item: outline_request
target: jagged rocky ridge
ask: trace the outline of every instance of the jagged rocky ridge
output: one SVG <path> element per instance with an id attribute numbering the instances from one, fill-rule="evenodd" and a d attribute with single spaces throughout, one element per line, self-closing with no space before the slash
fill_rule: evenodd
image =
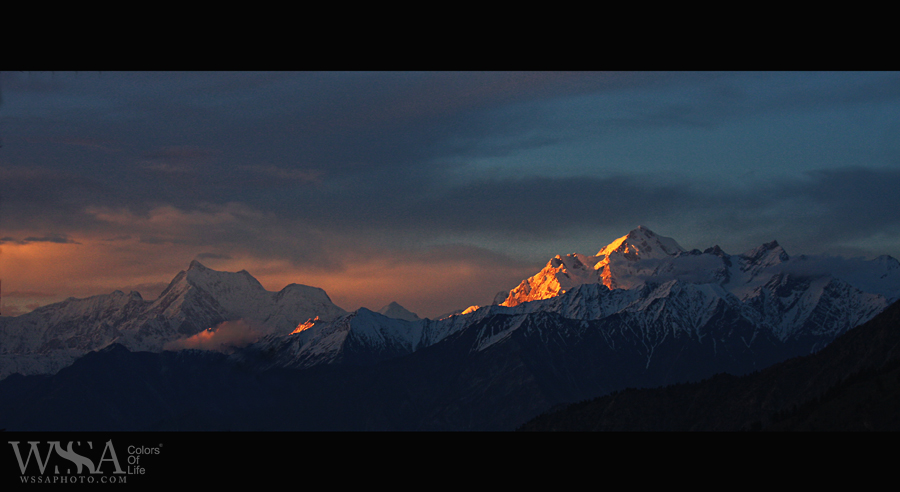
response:
<path id="1" fill-rule="evenodd" d="M 817 353 L 791 359 L 742 377 L 720 374 L 696 383 L 678 384 L 661 388 L 631 389 L 575 404 L 540 416 L 523 425 L 521 431 L 681 431 L 813 430 L 824 431 L 900 431 L 900 413 L 900 302 L 895 302 L 872 320 L 847 332 Z"/>
<path id="2" fill-rule="evenodd" d="M 884 256 L 871 261 L 789 256 L 776 241 L 738 255 L 729 255 L 716 246 L 703 251 L 683 249 L 677 242 L 640 227 L 591 256 L 573 254 L 551 258 L 546 267 L 491 305 L 441 319 L 417 319 L 390 305 L 381 310 L 400 319 L 363 309 L 348 313 L 333 305 L 321 289 L 291 285 L 278 293 L 266 292 L 249 274 L 214 272 L 196 263 L 180 274 L 158 300 L 149 302 L 120 293 L 45 307 L 41 313 L 3 319 L 0 346 L 5 361 L 16 346 L 37 347 L 30 355 L 85 350 L 117 342 L 132 350 L 160 350 L 165 344 L 231 320 L 247 319 L 268 327 L 268 335 L 225 358 L 261 375 L 278 371 L 303 369 L 303 390 L 313 399 L 331 398 L 332 404 L 303 402 L 306 421 L 263 428 L 316 429 L 316 421 L 338 429 L 511 429 L 555 404 L 585 399 L 627 387 L 642 387 L 697 380 L 719 372 L 746 373 L 791 357 L 816 351 L 847 330 L 873 317 L 900 294 L 900 270 L 896 259 Z M 8 329 L 10 318 L 21 324 L 20 318 L 43 328 L 36 342 Z M 328 412 L 338 401 L 358 408 L 369 415 L 347 414 L 345 425 Z M 198 359 L 195 352 L 184 352 L 179 364 L 209 364 L 211 359 Z M 291 310 L 291 306 L 310 306 L 309 297 L 321 300 L 317 308 Z M 372 394 L 365 405 L 355 403 L 362 394 Z M 282 382 L 272 384 L 279 391 L 296 383 Z M 55 325 L 44 313 L 59 313 Z M 126 365 L 132 359 L 117 352 Z"/>
<path id="3" fill-rule="evenodd" d="M 53 373 L 87 352 L 118 342 L 132 350 L 160 351 L 170 342 L 197 334 L 227 321 L 243 320 L 256 326 L 264 333 L 290 333 L 300 323 L 316 316 L 328 321 L 347 312 L 333 304 L 323 289 L 297 284 L 290 284 L 277 293 L 268 291 L 246 270 L 235 273 L 214 271 L 193 260 L 187 270 L 179 272 L 156 300 L 146 302 L 137 291 L 126 294 L 120 291 L 83 299 L 72 299 L 42 307 L 18 317 L 0 317 L 0 378 L 16 372 L 24 374 Z"/>
<path id="4" fill-rule="evenodd" d="M 721 350 L 735 354 L 738 349 L 756 354 L 758 363 L 740 364 L 745 371 L 784 357 L 816 351 L 847 330 L 872 318 L 900 295 L 900 272 L 897 260 L 884 256 L 873 261 L 790 257 L 777 242 L 766 243 L 741 255 L 729 255 L 716 245 L 704 251 L 683 249 L 677 242 L 640 226 L 591 256 L 576 254 L 553 257 L 545 268 L 510 291 L 502 303 L 480 308 L 474 306 L 462 314 L 442 319 L 405 320 L 389 319 L 367 310 L 350 313 L 331 322 L 317 321 L 301 326 L 291 337 L 269 336 L 255 348 L 278 356 L 269 357 L 273 364 L 291 367 L 308 367 L 324 363 L 380 360 L 414 352 L 490 318 L 510 320 L 483 332 L 471 349 L 481 351 L 506 339 L 528 319 L 541 312 L 580 322 L 567 329 L 579 336 L 586 331 L 599 331 L 613 348 L 617 342 L 636 345 L 648 369 L 658 348 L 679 339 L 690 339 L 715 358 Z M 851 282 L 827 272 L 833 264 L 852 274 Z M 350 356 L 350 347 L 368 357 Z"/>

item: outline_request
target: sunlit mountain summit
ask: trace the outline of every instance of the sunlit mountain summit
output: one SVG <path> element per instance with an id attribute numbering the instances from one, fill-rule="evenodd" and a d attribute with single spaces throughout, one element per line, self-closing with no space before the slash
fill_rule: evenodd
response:
<path id="1" fill-rule="evenodd" d="M 733 358 L 743 358 L 741 371 L 790 354 L 808 353 L 819 349 L 840 334 L 874 316 L 900 295 L 900 279 L 894 258 L 885 257 L 871 261 L 800 257 L 791 258 L 775 240 L 738 255 L 729 255 L 716 245 L 703 251 L 683 249 L 673 238 L 662 236 L 640 226 L 590 256 L 575 253 L 553 257 L 541 271 L 523 281 L 495 305 L 468 308 L 441 320 L 393 319 L 366 310 L 346 314 L 333 321 L 315 320 L 306 324 L 296 338 L 267 337 L 267 352 L 280 352 L 279 364 L 300 367 L 359 359 L 364 352 L 379 360 L 414 352 L 481 325 L 472 350 L 484 350 L 507 339 L 539 313 L 550 313 L 562 319 L 596 323 L 599 334 L 625 330 L 632 339 L 627 343 L 640 343 L 647 368 L 651 365 L 658 347 L 676 340 L 692 340 L 719 358 L 719 348 L 726 348 Z M 740 353 L 767 352 L 769 345 L 779 349 L 757 361 Z M 842 270 L 855 272 L 847 280 L 827 271 L 838 264 Z M 486 330 L 483 325 L 487 319 L 504 322 Z M 585 328 L 579 325 L 574 328 L 548 328 L 557 332 L 573 329 L 580 334 Z"/>
<path id="2" fill-rule="evenodd" d="M 624 290 L 632 293 L 603 293 L 606 302 L 619 297 L 627 306 L 616 304 L 609 309 L 639 310 L 647 308 L 638 299 L 662 299 L 677 291 L 688 290 L 696 299 L 705 298 L 709 309 L 719 302 L 741 307 L 747 317 L 763 324 L 783 337 L 792 334 L 808 319 L 819 319 L 819 332 L 839 333 L 868 319 L 900 296 L 900 274 L 897 259 L 885 256 L 870 260 L 799 256 L 793 259 L 775 240 L 737 255 L 728 255 L 717 245 L 703 250 L 685 250 L 674 239 L 658 235 L 641 225 L 602 249 L 594 256 L 577 254 L 557 255 L 539 272 L 514 288 L 500 305 L 513 307 L 532 301 L 555 298 L 580 287 L 602 285 L 609 291 Z M 826 315 L 836 297 L 846 301 L 846 307 Z M 579 289 L 580 293 L 595 292 L 592 286 Z M 631 296 L 644 291 L 632 303 Z M 610 314 L 607 309 L 592 316 Z"/>
<path id="3" fill-rule="evenodd" d="M 202 334 L 211 338 L 222 323 L 240 321 L 243 325 L 228 325 L 229 329 L 253 329 L 259 343 L 291 352 L 275 358 L 287 366 L 300 367 L 355 359 L 344 357 L 348 345 L 358 353 L 373 351 L 382 354 L 360 360 L 379 360 L 417 351 L 495 315 L 521 317 L 548 311 L 567 319 L 590 321 L 627 317 L 630 331 L 665 338 L 667 333 L 693 333 L 700 340 L 706 339 L 712 319 L 728 311 L 735 326 L 752 326 L 748 341 L 769 337 L 785 342 L 811 336 L 815 341 L 806 351 L 817 349 L 842 332 L 871 318 L 900 295 L 900 263 L 885 255 L 870 261 L 800 256 L 792 259 L 775 240 L 738 255 L 729 255 L 716 246 L 703 250 L 686 250 L 675 240 L 640 226 L 590 255 L 575 253 L 551 257 L 546 266 L 488 306 L 472 306 L 442 320 L 421 319 L 395 302 L 378 311 L 348 312 L 333 304 L 323 289 L 291 283 L 279 292 L 267 292 L 249 272 L 218 272 L 194 260 L 185 271 L 179 272 L 157 299 L 147 302 L 136 292 L 125 294 L 120 292 L 83 299 L 69 299 L 17 317 L 0 317 L 0 374 L 54 372 L 85 353 L 117 342 L 135 351 L 204 347 L 189 338 Z M 476 347 L 483 349 L 504 339 L 497 334 L 481 338 Z"/>
<path id="4" fill-rule="evenodd" d="M 524 302 L 555 297 L 578 285 L 600 283 L 610 289 L 631 287 L 639 272 L 633 268 L 637 260 L 661 259 L 675 256 L 685 251 L 674 239 L 657 235 L 642 225 L 627 234 L 617 239 L 592 256 L 575 253 L 563 256 L 557 255 L 537 274 L 523 281 L 519 286 L 512 290 L 501 305 L 506 306 L 515 306 Z"/>
<path id="5" fill-rule="evenodd" d="M 675 240 L 640 226 L 592 254 L 555 255 L 546 266 L 489 305 L 464 309 L 440 319 L 422 319 L 394 302 L 376 312 L 362 308 L 350 313 L 334 305 L 322 289 L 295 284 L 269 293 L 247 272 L 218 272 L 193 261 L 154 302 L 120 292 L 84 299 L 70 299 L 21 316 L 0 318 L 0 361 L 4 375 L 52 373 L 93 381 L 97 369 L 124 375 L 140 370 L 166 399 L 161 411 L 169 412 L 183 403 L 189 413 L 210 403 L 199 399 L 178 403 L 179 395 L 165 393 L 186 383 L 174 380 L 175 366 L 184 374 L 256 374 L 247 387 L 226 384 L 214 394 L 231 394 L 247 408 L 238 416 L 214 410 L 223 420 L 202 429 L 230 428 L 267 429 L 490 430 L 511 429 L 556 404 L 590 398 L 628 387 L 644 387 L 698 380 L 720 372 L 744 374 L 795 356 L 816 352 L 843 333 L 877 315 L 900 296 L 900 262 L 886 255 L 872 260 L 790 255 L 774 240 L 736 255 L 717 247 L 687 250 Z M 123 428 L 166 428 L 173 414 L 150 421 L 127 420 Z M 271 405 L 301 413 L 269 421 Z M 135 365 L 137 353 L 160 360 L 159 366 Z M 115 416 L 147 415 L 121 405 Z M 97 387 L 98 398 L 115 401 L 106 388 Z M 8 411 L 30 420 L 26 406 Z M 80 405 L 77 399 L 59 405 Z"/>

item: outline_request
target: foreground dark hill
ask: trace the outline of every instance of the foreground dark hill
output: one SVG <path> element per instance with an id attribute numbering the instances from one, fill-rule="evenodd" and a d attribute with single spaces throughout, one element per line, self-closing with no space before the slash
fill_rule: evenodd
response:
<path id="1" fill-rule="evenodd" d="M 53 376 L 11 376 L 0 383 L 0 427 L 15 430 L 510 430 L 559 403 L 576 401 L 632 386 L 650 386 L 659 381 L 697 380 L 719 371 L 746 372 L 759 362 L 745 346 L 719 346 L 716 358 L 686 336 L 655 352 L 653 364 L 648 365 L 640 346 L 625 329 L 603 330 L 609 321 L 582 322 L 546 312 L 520 316 L 492 315 L 436 344 L 407 355 L 374 363 L 327 364 L 304 369 L 274 368 L 259 370 L 258 360 L 196 350 L 158 353 L 132 352 L 119 344 L 89 354 Z M 507 338 L 482 350 L 473 349 L 489 334 L 508 332 Z"/>
<path id="2" fill-rule="evenodd" d="M 721 374 L 698 383 L 674 385 L 655 389 L 629 389 L 540 416 L 520 428 L 526 431 L 690 431 L 783 430 L 900 430 L 900 303 L 895 303 L 867 323 L 849 331 L 816 354 L 795 358 L 743 377 Z"/>
<path id="3" fill-rule="evenodd" d="M 140 430 L 295 431 L 318 430 L 463 430 L 511 429 L 547 405 L 526 367 L 522 366 L 515 351 L 478 356 L 461 365 L 457 360 L 469 342 L 462 338 L 448 341 L 443 348 L 370 366 L 330 365 L 305 369 L 272 369 L 259 373 L 220 354 L 196 351 L 152 353 L 131 352 L 119 344 L 88 355 L 53 376 L 11 376 L 0 383 L 0 426 L 12 431 L 29 430 Z"/>
<path id="4" fill-rule="evenodd" d="M 151 353 L 133 352 L 118 344 L 87 355 L 53 376 L 11 376 L 0 383 L 0 426 L 12 430 L 512 430 L 531 417 L 561 402 L 574 401 L 615 389 L 620 385 L 642 385 L 665 378 L 697 378 L 703 368 L 676 365 L 678 354 L 657 354 L 659 363 L 645 371 L 646 358 L 632 356 L 631 350 L 612 350 L 598 331 L 588 329 L 578 336 L 561 337 L 558 333 L 574 333 L 580 323 L 549 313 L 519 317 L 493 315 L 437 344 L 408 355 L 372 364 L 332 364 L 303 369 L 272 368 L 261 372 L 254 360 L 237 360 L 220 353 L 197 351 Z M 501 331 L 518 322 L 518 328 L 507 339 L 484 350 L 472 350 L 487 332 Z M 731 358 L 725 358 L 716 367 L 737 368 Z M 548 328 L 557 333 L 549 344 L 546 338 Z"/>

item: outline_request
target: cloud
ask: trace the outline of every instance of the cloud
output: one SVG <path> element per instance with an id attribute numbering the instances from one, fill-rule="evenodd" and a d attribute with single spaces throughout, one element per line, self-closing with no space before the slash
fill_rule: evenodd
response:
<path id="1" fill-rule="evenodd" d="M 270 187 L 295 183 L 318 183 L 322 181 L 322 176 L 326 173 L 322 170 L 258 165 L 245 165 L 236 167 L 248 175 L 249 180 L 244 183 L 266 186 Z"/>
<path id="2" fill-rule="evenodd" d="M 119 152 L 120 150 L 115 143 L 103 140 L 92 138 L 63 138 L 51 137 L 37 138 L 27 137 L 22 140 L 28 143 L 42 146 L 53 145 L 60 145 L 71 146 L 84 149 L 97 150 L 107 153 Z"/>
<path id="3" fill-rule="evenodd" d="M 666 182 L 655 179 L 624 176 L 598 177 L 535 177 L 484 180 L 456 185 L 449 185 L 402 194 L 375 190 L 354 194 L 354 200 L 335 200 L 324 203 L 308 220 L 319 227 L 360 230 L 381 228 L 413 234 L 428 235 L 449 232 L 482 232 L 524 234 L 535 237 L 550 237 L 565 231 L 595 227 L 600 225 L 632 228 L 647 221 L 648 217 L 661 220 L 705 205 L 710 199 L 704 192 L 696 190 L 690 182 Z"/>
<path id="4" fill-rule="evenodd" d="M 4 293 L 4 297 L 19 298 L 49 298 L 56 297 L 57 294 L 35 291 L 13 291 Z"/>
<path id="5" fill-rule="evenodd" d="M 145 153 L 144 158 L 149 160 L 170 161 L 189 161 L 208 160 L 217 157 L 221 155 L 221 151 L 195 146 L 175 146 L 171 147 L 166 147 Z"/>
<path id="6" fill-rule="evenodd" d="M 26 237 L 23 241 L 24 243 L 33 242 L 50 242 L 62 244 L 81 244 L 65 234 L 51 233 L 42 237 Z"/>
<path id="7" fill-rule="evenodd" d="M 517 259 L 505 254 L 474 246 L 461 244 L 449 244 L 399 250 L 370 247 L 359 249 L 351 247 L 341 251 L 337 261 L 341 261 L 342 269 L 338 272 L 327 270 L 298 269 L 291 273 L 292 281 L 322 287 L 337 305 L 349 310 L 363 306 L 374 310 L 394 301 L 424 317 L 433 317 L 474 304 L 489 304 L 498 291 L 512 289 L 524 278 L 534 274 L 542 265 Z M 261 281 L 271 283 L 273 278 L 279 278 L 278 286 L 291 280 L 277 269 L 270 273 L 259 270 Z M 257 269 L 247 270 L 257 276 Z"/>
<path id="8" fill-rule="evenodd" d="M 897 192 L 900 187 L 900 169 L 883 168 L 843 167 L 844 168 L 825 169 L 807 173 L 808 179 L 804 182 L 790 183 L 785 186 L 785 193 L 803 197 L 823 208 L 829 219 L 827 224 L 831 225 L 833 230 L 853 234 L 890 224 L 895 225 L 900 224 L 900 216 L 896 212 L 900 207 L 900 196 Z"/>
<path id="9" fill-rule="evenodd" d="M 722 260 L 713 255 L 699 255 L 695 256 L 680 256 L 676 262 L 669 259 L 641 259 L 632 267 L 640 273 L 634 275 L 635 280 L 660 284 L 676 279 L 687 282 L 706 283 L 712 281 L 711 274 L 722 266 Z M 662 272 L 656 273 L 656 269 L 663 265 L 667 267 Z"/>
<path id="10" fill-rule="evenodd" d="M 234 258 L 251 255 L 260 258 L 279 258 L 319 268 L 334 268 L 336 264 L 325 249 L 325 240 L 321 231 L 302 218 L 295 218 L 261 210 L 241 203 L 231 202 L 223 204 L 201 203 L 187 210 L 170 205 L 159 206 L 140 213 L 123 208 L 89 207 L 86 212 L 105 225 L 109 232 L 140 237 L 140 242 L 150 245 L 177 245 L 195 248 L 190 257 L 197 256 L 197 252 L 210 254 L 209 249 L 214 246 L 217 254 Z"/>
<path id="11" fill-rule="evenodd" d="M 121 188 L 109 187 L 97 180 L 83 176 L 73 169 L 54 169 L 39 165 L 29 169 L 13 165 L 0 165 L 0 193 L 2 193 L 2 223 L 5 231 L 18 230 L 55 230 L 62 234 L 90 226 L 91 219 L 84 214 L 84 208 L 99 200 L 113 205 L 123 199 Z"/>
<path id="12" fill-rule="evenodd" d="M 751 198 L 748 192 L 728 205 L 733 208 L 742 202 L 750 205 L 744 215 L 749 219 L 755 219 L 758 227 L 766 222 L 770 232 L 781 237 L 790 236 L 800 244 L 804 252 L 826 253 L 842 246 L 853 246 L 859 254 L 898 254 L 896 247 L 900 238 L 900 216 L 896 212 L 900 207 L 900 197 L 895 191 L 900 188 L 900 170 L 888 168 L 842 167 L 811 171 L 798 178 L 784 179 L 760 186 L 751 192 L 756 194 Z M 878 250 L 886 246 L 891 250 Z"/>
<path id="13" fill-rule="evenodd" d="M 165 162 L 149 162 L 142 165 L 141 167 L 146 170 L 164 174 L 179 175 L 186 175 L 195 173 L 196 169 L 192 166 L 181 164 L 177 165 Z"/>
<path id="14" fill-rule="evenodd" d="M 23 314 L 26 314 L 34 309 L 32 308 L 26 309 L 22 309 L 21 307 L 13 305 L 6 305 L 6 303 L 3 307 L 3 313 L 2 311 L 3 316 L 8 316 L 12 317 L 19 316 Z"/>
<path id="15" fill-rule="evenodd" d="M 30 236 L 20 240 L 10 237 L 0 238 L 0 244 L 8 243 L 22 245 L 33 243 L 47 242 L 61 244 L 81 244 L 70 237 L 66 234 L 50 233 L 41 237 L 34 236 Z"/>
<path id="16" fill-rule="evenodd" d="M 775 238 L 794 254 L 840 248 L 900 255 L 899 170 L 867 166 L 868 154 L 851 152 L 886 142 L 881 164 L 898 162 L 895 102 L 900 98 L 897 74 L 500 72 L 476 73 L 185 73 L 23 74 L 3 72 L 4 147 L 0 159 L 3 246 L 9 270 L 15 268 L 32 283 L 18 290 L 57 290 L 37 284 L 41 274 L 60 286 L 158 284 L 195 258 L 217 259 L 217 268 L 278 268 L 290 275 L 310 275 L 316 282 L 365 270 L 366 283 L 341 278 L 341 296 L 353 304 L 349 288 L 366 289 L 367 282 L 387 290 L 397 277 L 426 311 L 441 288 L 422 285 L 415 276 L 450 268 L 453 288 L 488 277 L 511 279 L 531 263 L 543 263 L 554 254 L 575 251 L 593 254 L 607 242 L 641 224 L 700 249 L 718 243 L 728 251 L 742 251 Z M 366 294 L 376 308 L 396 299 Z M 474 261 L 482 270 L 467 274 Z"/>
<path id="17" fill-rule="evenodd" d="M 486 216 L 505 218 L 498 227 L 521 231 L 530 222 L 519 203 L 525 198 L 537 202 L 529 211 L 543 225 L 558 231 L 549 212 L 565 214 L 563 203 L 580 200 L 590 208 L 612 209 L 636 217 L 613 201 L 630 199 L 619 187 L 634 191 L 633 200 L 652 199 L 681 204 L 694 192 L 656 182 L 647 185 L 612 173 L 580 183 L 541 176 L 533 180 L 474 177 L 471 185 L 454 184 L 450 175 L 475 156 L 511 155 L 526 149 L 542 148 L 596 132 L 583 128 L 622 129 L 624 121 L 641 120 L 664 126 L 703 126 L 759 111 L 780 108 L 807 92 L 803 103 L 807 108 L 835 99 L 848 103 L 862 101 L 870 88 L 880 100 L 893 98 L 890 75 L 860 84 L 834 83 L 815 85 L 777 84 L 790 74 L 744 74 L 499 72 L 493 73 L 231 74 L 111 74 L 86 80 L 66 74 L 52 86 L 76 92 L 85 91 L 107 99 L 115 108 L 137 106 L 146 113 L 132 126 L 111 128 L 110 141 L 127 142 L 122 157 L 89 174 L 98 165 L 84 162 L 81 170 L 66 169 L 97 188 L 63 188 L 64 183 L 49 183 L 45 211 L 61 206 L 60 214 L 47 214 L 44 220 L 89 220 L 82 212 L 89 207 L 123 208 L 137 212 L 168 205 L 186 211 L 207 204 L 239 203 L 321 228 L 337 223 L 380 224 L 441 220 L 449 217 L 450 227 L 461 231 L 460 212 L 479 230 L 488 228 Z M 591 110 L 565 111 L 552 104 L 588 96 L 597 101 Z M 131 159 L 139 164 L 130 170 L 117 161 Z M 28 86 L 28 77 L 12 76 L 16 84 Z M 162 146 L 156 143 L 173 140 L 191 144 Z M 73 131 L 72 141 L 90 139 Z M 447 214 L 442 211 L 442 199 L 450 200 Z M 106 135 L 98 126 L 86 133 Z M 668 91 L 676 92 L 681 98 L 667 99 Z M 620 223 L 646 222 L 629 217 Z M 756 87 L 774 87 L 774 92 L 761 91 Z M 141 135 L 153 135 L 153 146 Z M 22 217 L 38 215 L 39 208 Z M 103 118 L 90 125 L 105 125 Z M 521 176 L 530 174 L 523 164 Z M 547 185 L 541 196 L 541 180 Z"/>
<path id="18" fill-rule="evenodd" d="M 141 168 L 147 170 L 159 173 L 174 175 L 180 179 L 184 179 L 186 175 L 201 174 L 208 174 L 212 172 L 211 166 L 223 153 L 219 150 L 194 146 L 176 146 L 172 147 L 166 147 L 147 152 L 142 155 Z"/>
<path id="19" fill-rule="evenodd" d="M 169 342 L 164 346 L 164 350 L 178 350 L 191 349 L 208 350 L 228 353 L 237 348 L 245 346 L 255 342 L 261 337 L 267 334 L 263 327 L 255 323 L 241 319 L 233 321 L 227 321 L 189 337 Z"/>
<path id="20" fill-rule="evenodd" d="M 614 112 L 605 111 L 597 112 L 593 123 L 606 129 L 623 128 L 643 129 L 669 127 L 713 128 L 743 118 L 764 114 L 770 114 L 828 110 L 854 105 L 900 101 L 900 76 L 896 73 L 865 74 L 828 72 L 830 73 L 730 73 L 674 74 L 669 78 L 659 80 L 663 84 L 646 85 L 647 90 L 628 99 Z M 665 96 L 656 90 L 668 91 L 677 97 Z"/>

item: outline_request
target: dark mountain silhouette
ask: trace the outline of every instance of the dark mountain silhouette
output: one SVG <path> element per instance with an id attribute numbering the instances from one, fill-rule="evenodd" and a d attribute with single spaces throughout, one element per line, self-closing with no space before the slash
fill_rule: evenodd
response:
<path id="1" fill-rule="evenodd" d="M 816 354 L 792 359 L 743 377 L 721 374 L 698 383 L 680 384 L 654 389 L 628 389 L 541 415 L 519 428 L 525 431 L 701 431 L 774 430 L 860 431 L 900 430 L 900 303 L 895 303 L 867 323 L 847 332 Z"/>
<path id="2" fill-rule="evenodd" d="M 89 354 L 52 376 L 11 376 L 0 383 L 0 425 L 11 430 L 474 430 L 513 430 L 528 419 L 556 405 L 631 386 L 646 385 L 661 378 L 699 378 L 704 365 L 678 363 L 690 357 L 691 346 L 658 355 L 661 363 L 648 373 L 640 360 L 610 349 L 602 338 L 544 341 L 540 328 L 566 329 L 568 323 L 581 323 L 548 313 L 528 317 L 508 339 L 483 351 L 470 350 L 484 332 L 509 324 L 511 316 L 493 316 L 439 343 L 408 355 L 368 365 L 334 364 L 302 369 L 273 368 L 261 372 L 246 360 L 240 361 L 221 353 L 193 350 L 157 353 L 133 352 L 118 344 Z M 888 388 L 896 387 L 896 369 L 891 369 L 900 340 L 897 329 L 900 306 L 895 305 L 874 321 L 851 331 L 815 356 L 793 360 L 743 378 L 723 374 L 696 384 L 681 384 L 653 391 L 624 390 L 605 398 L 573 407 L 562 421 L 582 423 L 571 427 L 540 424 L 551 416 L 528 425 L 528 429 L 695 430 L 733 430 L 763 428 L 802 428 L 806 402 L 834 394 L 826 390 L 839 384 L 865 384 L 871 372 Z M 847 406 L 869 401 L 852 395 Z"/>

